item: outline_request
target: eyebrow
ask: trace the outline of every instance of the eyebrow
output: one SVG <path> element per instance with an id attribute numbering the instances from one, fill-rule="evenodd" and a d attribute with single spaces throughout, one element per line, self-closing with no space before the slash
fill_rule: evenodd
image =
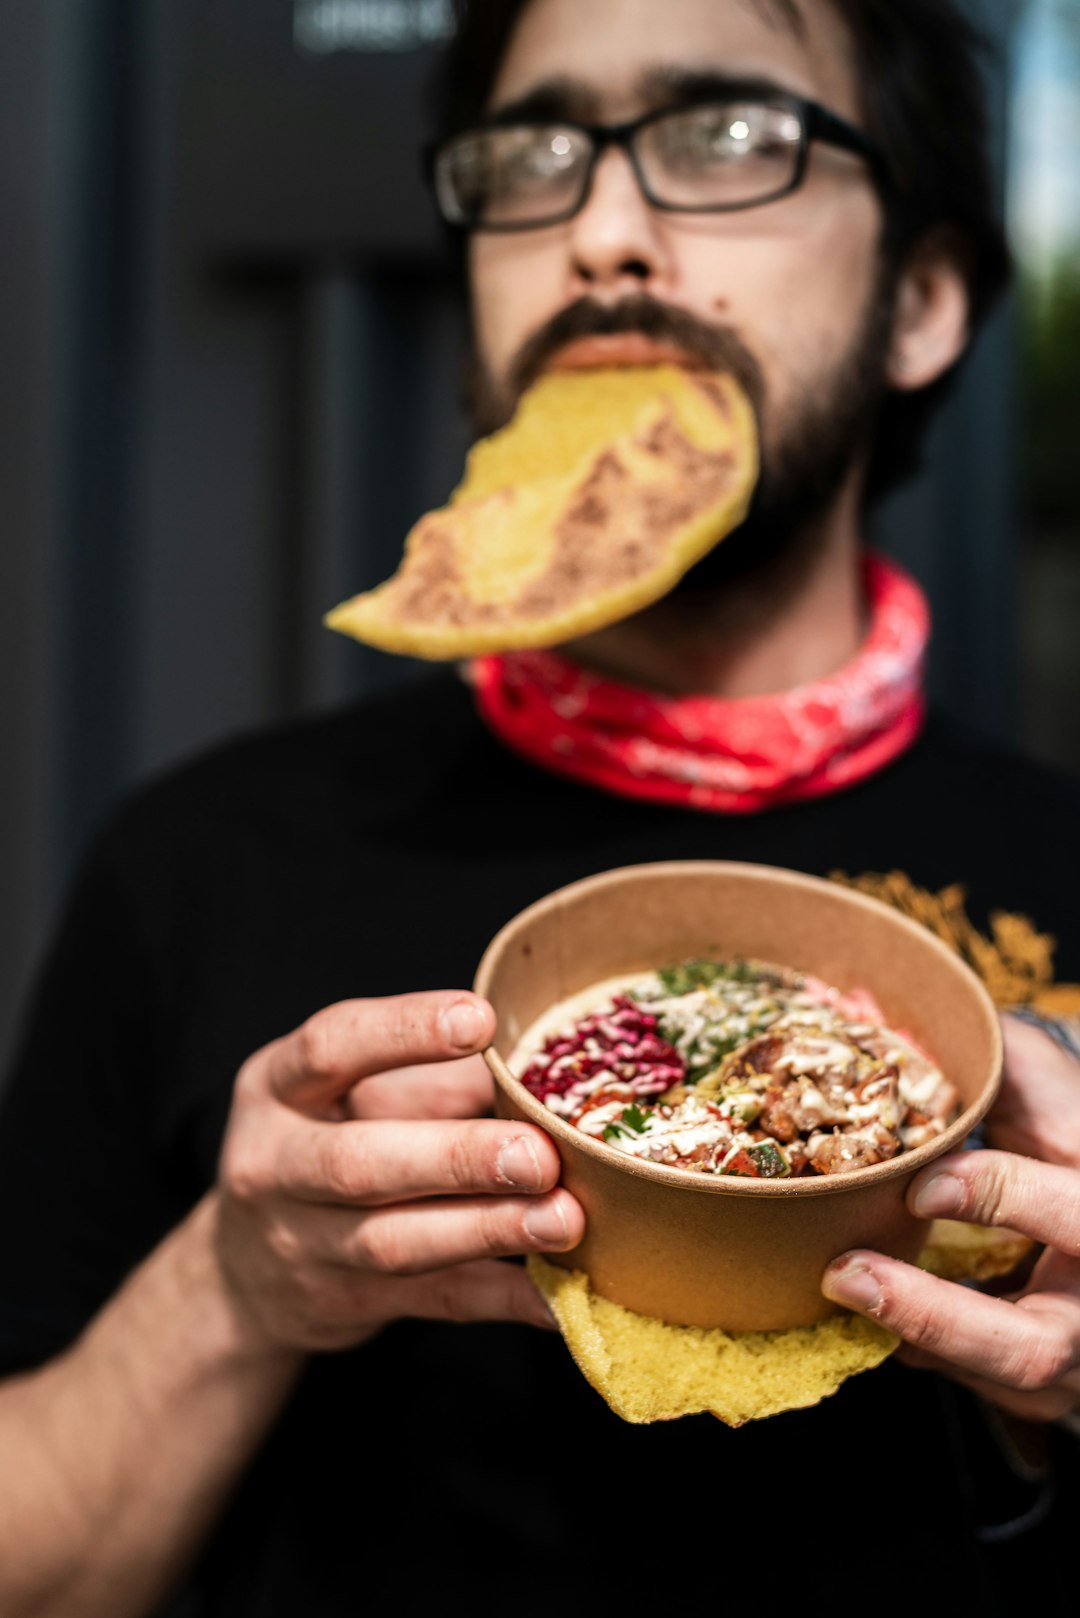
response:
<path id="1" fill-rule="evenodd" d="M 663 66 L 650 69 L 641 75 L 635 86 L 636 98 L 651 110 L 691 103 L 732 93 L 771 95 L 778 94 L 802 96 L 803 92 L 768 76 L 727 73 L 720 69 L 710 70 Z M 542 81 L 520 96 L 497 105 L 483 121 L 491 123 L 533 122 L 546 119 L 588 123 L 596 120 L 602 98 L 594 86 L 569 76 L 555 76 Z"/>
<path id="2" fill-rule="evenodd" d="M 600 98 L 595 88 L 582 81 L 569 76 L 554 76 L 539 83 L 523 94 L 493 108 L 485 118 L 485 122 L 505 123 L 517 121 L 529 121 L 547 118 L 586 122 L 595 118 L 600 104 Z"/>
<path id="3" fill-rule="evenodd" d="M 798 0 L 751 0 L 758 12 L 767 20 L 785 29 L 797 38 L 804 40 L 807 36 L 806 20 L 800 8 Z"/>
<path id="4" fill-rule="evenodd" d="M 733 73 L 718 69 L 690 69 L 673 66 L 664 66 L 648 70 L 639 80 L 636 89 L 642 101 L 659 105 L 673 105 L 730 93 L 770 95 L 780 94 L 804 96 L 804 92 L 769 75 L 758 73 Z"/>

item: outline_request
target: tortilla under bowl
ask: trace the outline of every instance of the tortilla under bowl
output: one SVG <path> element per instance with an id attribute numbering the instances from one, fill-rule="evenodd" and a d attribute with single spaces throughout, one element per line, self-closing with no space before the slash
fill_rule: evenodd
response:
<path id="1" fill-rule="evenodd" d="M 577 1248 L 550 1260 L 587 1273 L 595 1292 L 632 1310 L 676 1324 L 763 1332 L 810 1324 L 838 1312 L 819 1290 L 828 1262 L 852 1247 L 868 1247 L 913 1262 L 924 1244 L 929 1224 L 910 1215 L 905 1204 L 906 1187 L 921 1167 L 959 1146 L 988 1109 L 1000 1084 L 1003 1042 L 994 1006 L 976 975 L 929 931 L 874 900 L 835 884 L 778 868 L 721 862 L 670 862 L 609 871 L 559 890 L 522 911 L 491 941 L 478 970 L 474 989 L 494 1005 L 498 1031 L 485 1056 L 496 1081 L 496 1112 L 541 1126 L 554 1140 L 562 1161 L 561 1181 L 586 1210 L 586 1234 Z M 700 1174 L 633 1158 L 556 1117 L 513 1076 L 506 1061 L 531 1024 L 558 1002 L 604 980 L 697 957 L 727 958 L 754 957 L 809 972 L 844 990 L 863 987 L 874 993 L 890 1026 L 911 1032 L 961 1094 L 962 1114 L 935 1140 L 881 1164 L 837 1175 L 766 1181 Z"/>

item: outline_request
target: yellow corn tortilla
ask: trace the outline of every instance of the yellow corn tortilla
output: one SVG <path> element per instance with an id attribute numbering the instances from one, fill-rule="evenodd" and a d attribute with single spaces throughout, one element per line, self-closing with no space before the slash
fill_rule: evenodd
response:
<path id="1" fill-rule="evenodd" d="M 543 375 L 524 395 L 510 424 L 471 449 L 463 480 L 445 506 L 420 518 L 407 537 L 403 561 L 391 580 L 336 607 L 324 620 L 327 626 L 385 650 L 430 659 L 452 659 L 517 648 L 551 646 L 610 624 L 659 599 L 745 516 L 758 471 L 756 424 L 749 400 L 731 377 L 667 364 L 559 371 Z"/>
<path id="2" fill-rule="evenodd" d="M 939 1219 L 932 1225 L 929 1242 L 919 1259 L 920 1267 L 941 1278 L 953 1281 L 985 1281 L 1009 1274 L 1031 1250 L 1033 1243 L 1029 1238 L 1006 1228 L 995 1228 Z"/>
<path id="3" fill-rule="evenodd" d="M 731 1427 L 814 1404 L 835 1393 L 848 1377 L 881 1364 L 899 1346 L 899 1337 L 861 1316 L 843 1313 L 811 1326 L 771 1332 L 735 1333 L 674 1325 L 630 1311 L 595 1294 L 584 1272 L 564 1270 L 533 1254 L 527 1261 L 529 1274 L 550 1307 L 572 1355 L 587 1380 L 625 1421 L 642 1424 L 708 1411 Z M 1009 1272 L 1032 1244 L 1015 1233 L 937 1221 L 919 1265 L 949 1279 L 984 1279 Z"/>

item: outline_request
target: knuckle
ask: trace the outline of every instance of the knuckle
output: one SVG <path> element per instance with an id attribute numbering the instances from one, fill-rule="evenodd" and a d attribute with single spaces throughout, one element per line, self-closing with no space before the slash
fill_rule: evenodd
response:
<path id="1" fill-rule="evenodd" d="M 331 1195 L 343 1199 L 348 1199 L 357 1194 L 359 1176 L 355 1150 L 352 1138 L 339 1128 L 331 1128 L 322 1139 L 318 1155 L 319 1176 L 323 1189 Z"/>
<path id="2" fill-rule="evenodd" d="M 297 1031 L 298 1053 L 300 1062 L 305 1071 L 313 1077 L 323 1079 L 334 1079 L 338 1074 L 340 1065 L 336 1052 L 336 1042 L 334 1038 L 334 1019 L 332 1010 L 325 1009 L 315 1013 L 304 1022 Z"/>
<path id="3" fill-rule="evenodd" d="M 948 1326 L 924 1303 L 920 1304 L 897 1298 L 889 1289 L 883 1287 L 883 1301 L 879 1313 L 903 1339 L 930 1353 L 947 1353 Z"/>
<path id="4" fill-rule="evenodd" d="M 278 1219 L 270 1228 L 267 1235 L 268 1244 L 277 1259 L 289 1269 L 298 1267 L 305 1256 L 305 1247 L 295 1228 Z"/>
<path id="5" fill-rule="evenodd" d="M 484 1183 L 494 1183 L 495 1174 L 483 1172 L 476 1148 L 474 1132 L 466 1128 L 452 1131 L 449 1140 L 446 1153 L 446 1165 L 451 1182 L 459 1191 L 469 1191 Z"/>
<path id="6" fill-rule="evenodd" d="M 517 1211 L 508 1212 L 496 1204 L 479 1208 L 477 1219 L 477 1237 L 483 1253 L 492 1256 L 500 1256 L 510 1251 L 521 1250 L 530 1245 L 523 1233 L 522 1214 Z"/>
<path id="7" fill-rule="evenodd" d="M 1033 1349 L 1029 1349 L 1019 1358 L 1015 1376 L 1009 1379 L 1022 1391 L 1043 1392 L 1055 1387 L 1068 1373 L 1072 1367 L 1074 1357 L 1071 1346 L 1061 1335 L 1055 1333 L 1049 1335 Z"/>
<path id="8" fill-rule="evenodd" d="M 404 1063 L 414 1059 L 431 1044 L 432 1015 L 429 1009 L 417 1004 L 416 997 L 407 995 L 387 999 L 382 1006 L 383 1035 L 386 1047 L 394 1060 Z"/>
<path id="9" fill-rule="evenodd" d="M 969 1213 L 977 1215 L 979 1222 L 994 1226 L 1006 1223 L 1005 1210 L 1010 1200 L 1011 1178 L 1008 1159 L 1004 1155 L 986 1153 L 986 1161 L 975 1165 L 976 1178 L 973 1185 L 968 1188 Z"/>
<path id="10" fill-rule="evenodd" d="M 258 1201 L 264 1189 L 264 1180 L 258 1163 L 248 1147 L 239 1141 L 229 1138 L 224 1145 L 220 1168 L 220 1178 L 229 1195 L 238 1203 L 249 1206 Z"/>
<path id="11" fill-rule="evenodd" d="M 238 1101 L 244 1102 L 254 1097 L 263 1087 L 263 1071 L 262 1052 L 258 1052 L 246 1060 L 238 1070 L 234 1084 L 234 1094 Z"/>
<path id="12" fill-rule="evenodd" d="M 411 1269 L 402 1235 L 395 1221 L 385 1217 L 378 1220 L 363 1221 L 356 1234 L 355 1245 L 357 1256 L 362 1265 L 378 1274 L 390 1276 L 408 1274 Z"/>

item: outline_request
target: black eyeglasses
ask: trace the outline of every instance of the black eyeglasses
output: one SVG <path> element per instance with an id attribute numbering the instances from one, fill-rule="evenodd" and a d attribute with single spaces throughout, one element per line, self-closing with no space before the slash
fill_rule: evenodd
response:
<path id="1" fill-rule="evenodd" d="M 656 111 L 619 125 L 591 125 L 549 118 L 496 120 L 455 136 L 427 150 L 424 163 L 442 215 L 450 224 L 471 230 L 506 231 L 530 229 L 569 220 L 588 198 L 598 158 L 610 144 L 625 150 L 644 196 L 653 207 L 673 212 L 720 213 L 758 207 L 796 191 L 805 178 L 811 142 L 816 140 L 853 153 L 865 161 L 880 187 L 890 184 L 887 164 L 879 148 L 856 127 L 816 103 L 782 92 L 735 85 L 724 95 Z"/>

